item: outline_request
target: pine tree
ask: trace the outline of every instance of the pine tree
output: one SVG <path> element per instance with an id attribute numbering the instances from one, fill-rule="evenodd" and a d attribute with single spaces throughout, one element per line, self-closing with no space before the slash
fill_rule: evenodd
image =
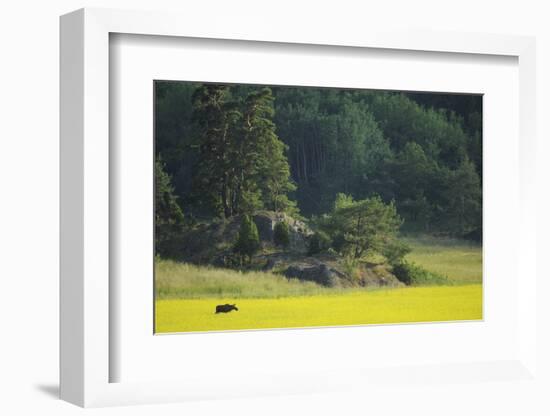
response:
<path id="1" fill-rule="evenodd" d="M 242 183 L 241 204 L 246 203 L 246 199 L 259 194 L 264 208 L 276 211 L 289 211 L 296 210 L 296 205 L 288 199 L 287 194 L 297 189 L 290 179 L 290 168 L 285 154 L 287 147 L 279 138 L 276 133 L 276 128 L 273 121 L 274 113 L 273 103 L 274 99 L 271 91 L 268 87 L 253 92 L 248 95 L 244 103 L 241 151 L 241 175 Z"/>
<path id="2" fill-rule="evenodd" d="M 399 229 L 402 224 L 402 220 L 397 213 L 394 203 L 386 204 L 377 196 L 356 201 L 349 195 L 338 194 L 332 213 L 323 217 L 319 225 L 332 239 L 334 248 L 344 255 L 358 260 L 365 255 L 371 253 L 383 254 L 388 251 L 388 245 L 395 243 Z"/>
<path id="3" fill-rule="evenodd" d="M 243 215 L 237 239 L 232 250 L 239 255 L 242 263 L 242 259 L 248 260 L 248 263 L 250 263 L 253 255 L 259 250 L 260 246 L 259 235 L 257 227 L 255 223 L 251 217 L 247 215 Z"/>
<path id="4" fill-rule="evenodd" d="M 229 86 L 206 84 L 197 89 L 194 95 L 194 120 L 198 127 L 199 134 L 199 163 L 193 179 L 195 199 L 214 214 L 227 218 L 238 214 L 251 214 L 262 208 L 278 211 L 297 211 L 296 205 L 288 199 L 287 193 L 296 189 L 290 178 L 290 169 L 285 154 L 286 146 L 275 133 L 275 125 L 272 120 L 274 114 L 272 93 L 269 88 L 251 92 L 241 103 L 231 100 Z"/>
<path id="5" fill-rule="evenodd" d="M 193 189 L 196 200 L 208 210 L 217 215 L 228 217 L 233 216 L 233 193 L 235 189 L 235 156 L 234 152 L 235 128 L 236 122 L 240 116 L 235 103 L 229 100 L 229 90 L 227 86 L 214 84 L 204 84 L 196 90 L 193 96 L 193 119 L 199 130 L 199 160 L 198 167 L 193 177 Z"/>
<path id="6" fill-rule="evenodd" d="M 177 198 L 174 194 L 174 190 L 172 185 L 170 176 L 165 172 L 163 163 L 158 156 L 155 162 L 155 248 L 156 254 L 163 255 L 168 253 L 169 249 L 166 244 L 175 237 L 181 229 L 184 218 L 183 212 L 177 202 Z"/>
<path id="7" fill-rule="evenodd" d="M 286 248 L 290 245 L 290 233 L 288 224 L 283 221 L 281 222 L 277 222 L 274 228 L 274 233 L 273 237 L 275 245 Z"/>

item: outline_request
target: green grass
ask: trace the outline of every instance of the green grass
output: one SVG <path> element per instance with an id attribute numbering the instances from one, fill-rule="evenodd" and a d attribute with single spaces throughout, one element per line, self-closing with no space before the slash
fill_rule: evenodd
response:
<path id="1" fill-rule="evenodd" d="M 155 265 L 155 290 L 157 299 L 184 298 L 203 298 L 207 297 L 226 298 L 273 298 L 310 295 L 328 293 L 337 290 L 323 287 L 311 282 L 300 281 L 296 279 L 288 279 L 282 275 L 266 272 L 242 272 L 233 270 L 179 263 L 168 260 L 156 260 Z"/>
<path id="2" fill-rule="evenodd" d="M 481 245 L 461 240 L 423 236 L 424 237 L 406 238 L 403 240 L 412 248 L 412 252 L 405 258 L 413 262 L 432 272 L 438 273 L 448 278 L 451 283 L 459 284 L 482 283 L 482 252 Z"/>
<path id="3" fill-rule="evenodd" d="M 274 328 L 308 327 L 323 326 L 376 324 L 462 320 L 476 320 L 482 318 L 482 290 L 480 284 L 472 285 L 425 287 L 409 287 L 390 290 L 358 291 L 329 295 L 318 295 L 269 299 L 237 299 L 233 298 L 205 299 L 168 299 L 158 300 L 156 306 L 156 333 Z M 215 314 L 215 305 L 223 303 L 236 303 L 239 310 L 224 314 Z"/>

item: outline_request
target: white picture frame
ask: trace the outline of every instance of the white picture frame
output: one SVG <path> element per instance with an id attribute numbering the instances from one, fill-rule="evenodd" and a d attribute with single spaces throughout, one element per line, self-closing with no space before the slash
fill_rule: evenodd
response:
<path id="1" fill-rule="evenodd" d="M 497 362 L 484 361 L 458 365 L 444 362 L 439 365 L 419 366 L 415 371 L 415 378 L 434 381 L 434 374 L 443 374 L 443 379 L 479 382 L 482 378 L 471 375 L 486 370 L 505 375 L 507 380 L 537 380 L 536 338 L 536 226 L 534 189 L 535 163 L 535 39 L 527 37 L 482 34 L 381 31 L 376 29 L 332 32 L 313 27 L 306 34 L 297 27 L 286 27 L 284 32 L 275 25 L 247 26 L 244 19 L 237 34 L 231 22 L 222 21 L 207 27 L 199 20 L 175 14 L 95 9 L 83 9 L 61 17 L 61 337 L 60 341 L 61 379 L 60 398 L 83 407 L 177 401 L 223 397 L 238 397 L 271 394 L 324 392 L 403 379 L 411 371 L 382 368 L 366 372 L 335 369 L 322 381 L 316 373 L 293 374 L 283 373 L 261 380 L 244 380 L 228 385 L 221 380 L 194 377 L 181 381 L 113 382 L 109 368 L 118 358 L 110 347 L 110 312 L 113 308 L 109 278 L 112 265 L 109 251 L 110 225 L 110 190 L 109 123 L 109 40 L 110 34 L 148 35 L 258 42 L 275 42 L 283 44 L 328 45 L 335 47 L 374 48 L 392 50 L 427 51 L 446 54 L 501 55 L 517 58 L 519 67 L 519 189 L 518 240 L 513 247 L 518 258 L 517 269 L 523 273 L 517 292 L 518 347 L 516 356 Z"/>

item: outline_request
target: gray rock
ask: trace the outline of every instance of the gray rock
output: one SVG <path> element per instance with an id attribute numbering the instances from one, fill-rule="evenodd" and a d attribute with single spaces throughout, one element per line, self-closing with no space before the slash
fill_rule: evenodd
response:
<path id="1" fill-rule="evenodd" d="M 324 286 L 333 287 L 339 285 L 338 277 L 334 270 L 330 268 L 322 262 L 321 264 L 309 267 L 305 267 L 293 265 L 289 266 L 285 272 L 285 276 L 289 278 L 296 278 L 300 280 L 311 281 L 315 282 Z"/>
<path id="2" fill-rule="evenodd" d="M 277 213 L 268 211 L 264 211 L 255 215 L 253 219 L 258 229 L 260 241 L 272 243 L 274 242 L 274 229 L 276 224 L 280 222 L 285 222 L 288 226 L 289 230 L 290 250 L 305 253 L 307 250 L 307 241 L 309 236 L 313 234 L 313 233 L 303 221 L 297 220 L 283 213 Z"/>
<path id="3" fill-rule="evenodd" d="M 276 222 L 270 216 L 266 215 L 254 215 L 253 219 L 257 227 L 260 240 L 263 241 L 273 242 L 274 228 Z"/>

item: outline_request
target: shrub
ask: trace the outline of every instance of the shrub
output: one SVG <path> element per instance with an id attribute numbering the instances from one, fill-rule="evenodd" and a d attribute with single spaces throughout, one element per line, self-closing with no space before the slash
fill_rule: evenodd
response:
<path id="1" fill-rule="evenodd" d="M 286 222 L 277 222 L 274 228 L 274 241 L 275 245 L 286 248 L 290 245 L 290 236 L 289 227 Z"/>
<path id="2" fill-rule="evenodd" d="M 319 231 L 312 235 L 309 239 L 308 246 L 308 255 L 312 255 L 320 253 L 326 251 L 330 248 L 332 243 L 330 238 L 325 232 Z"/>
<path id="3" fill-rule="evenodd" d="M 344 269 L 346 275 L 350 281 L 355 282 L 359 282 L 361 279 L 361 274 L 358 260 L 351 256 L 345 256 L 341 263 Z"/>
<path id="4" fill-rule="evenodd" d="M 448 279 L 440 274 L 428 271 L 412 262 L 403 261 L 393 266 L 393 273 L 397 279 L 407 285 L 412 285 L 416 286 L 423 285 L 437 285 L 448 284 Z"/>
<path id="5" fill-rule="evenodd" d="M 237 240 L 232 248 L 234 252 L 240 255 L 241 259 L 248 257 L 248 262 L 251 262 L 251 257 L 260 249 L 259 233 L 256 225 L 250 216 L 246 215 L 242 217 L 242 218 Z"/>
<path id="6" fill-rule="evenodd" d="M 403 263 L 405 255 L 411 252 L 411 248 L 406 244 L 398 240 L 396 240 L 387 244 L 382 251 L 382 253 L 386 258 L 390 265 L 398 265 Z"/>

